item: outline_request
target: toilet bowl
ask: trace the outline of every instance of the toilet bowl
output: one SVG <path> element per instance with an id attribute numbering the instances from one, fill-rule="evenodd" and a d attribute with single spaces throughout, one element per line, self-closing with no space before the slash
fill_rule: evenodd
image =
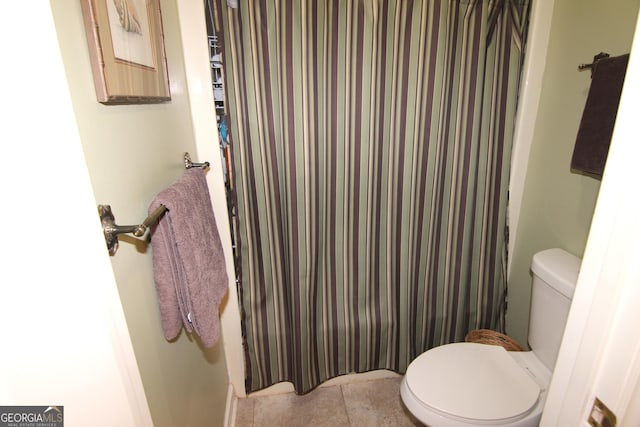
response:
<path id="1" fill-rule="evenodd" d="M 461 427 L 496 425 L 525 427 L 538 425 L 552 373 L 537 358 L 533 352 L 507 352 L 503 347 L 473 343 L 455 343 L 437 347 L 422 354 L 411 363 L 402 381 L 400 391 L 403 402 L 413 415 L 428 426 Z"/>
<path id="2" fill-rule="evenodd" d="M 499 346 L 474 343 L 456 343 L 439 346 L 424 352 L 411 362 L 401 383 L 400 394 L 407 409 L 420 421 L 431 427 L 459 427 L 488 426 L 535 427 L 539 424 L 568 313 L 580 266 L 580 259 L 560 249 L 551 249 L 535 254 L 532 263 L 533 280 L 528 342 L 532 350 L 524 352 L 510 352 Z"/>

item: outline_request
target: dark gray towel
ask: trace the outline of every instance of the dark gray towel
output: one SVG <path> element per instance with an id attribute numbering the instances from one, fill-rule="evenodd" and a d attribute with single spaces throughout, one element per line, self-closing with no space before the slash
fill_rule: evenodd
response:
<path id="1" fill-rule="evenodd" d="M 165 206 L 168 210 L 151 230 L 152 242 L 153 268 L 165 339 L 174 340 L 183 326 L 187 332 L 194 332 L 199 335 L 205 347 L 211 347 L 216 343 L 219 333 L 218 307 L 228 288 L 228 278 L 223 250 L 217 228 L 205 175 L 201 168 L 193 168 L 185 171 L 173 185 L 159 193 L 148 208 L 150 213 L 161 205 Z"/>
<path id="2" fill-rule="evenodd" d="M 591 84 L 582 117 L 571 162 L 571 169 L 589 174 L 598 177 L 602 177 L 614 126 L 620 97 L 623 85 L 629 54 L 620 56 L 601 59 L 594 64 Z"/>

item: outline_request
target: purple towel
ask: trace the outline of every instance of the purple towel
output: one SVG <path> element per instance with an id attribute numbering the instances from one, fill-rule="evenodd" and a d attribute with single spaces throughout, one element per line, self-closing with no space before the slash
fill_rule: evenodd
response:
<path id="1" fill-rule="evenodd" d="M 187 332 L 194 332 L 199 335 L 205 347 L 211 347 L 217 342 L 219 331 L 218 307 L 228 288 L 228 277 L 221 243 L 217 228 L 204 172 L 201 168 L 192 168 L 185 171 L 173 185 L 159 193 L 148 208 L 150 213 L 163 204 L 168 210 L 151 230 L 152 242 L 153 268 L 165 339 L 170 340 L 175 339 L 183 326 Z"/>

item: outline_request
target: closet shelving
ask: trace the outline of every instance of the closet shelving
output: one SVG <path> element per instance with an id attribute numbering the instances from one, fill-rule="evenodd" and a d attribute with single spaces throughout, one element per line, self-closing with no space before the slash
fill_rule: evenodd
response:
<path id="1" fill-rule="evenodd" d="M 212 89 L 214 97 L 216 119 L 218 126 L 224 178 L 230 226 L 236 278 L 236 283 L 238 283 L 240 265 L 238 261 L 237 238 L 237 212 L 234 195 L 234 188 L 231 164 L 232 160 L 231 137 L 227 131 L 227 120 L 225 107 L 224 74 L 221 40 L 220 36 L 222 28 L 220 20 L 216 13 L 215 0 L 205 0 L 205 9 L 207 29 L 207 34 L 212 83 Z"/>
<path id="2" fill-rule="evenodd" d="M 217 34 L 208 34 L 208 39 L 210 63 L 212 78 L 212 88 L 214 96 L 217 123 L 220 124 L 224 117 L 225 110 L 224 103 L 224 89 L 222 63 L 222 56 Z"/>

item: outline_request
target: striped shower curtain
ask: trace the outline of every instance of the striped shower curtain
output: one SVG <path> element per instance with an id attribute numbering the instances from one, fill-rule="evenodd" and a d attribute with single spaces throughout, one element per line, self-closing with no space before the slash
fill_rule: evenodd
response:
<path id="1" fill-rule="evenodd" d="M 234 179 L 241 264 L 240 288 L 248 393 L 282 381 L 291 381 L 298 393 L 304 393 L 328 379 L 342 374 L 387 369 L 402 373 L 413 358 L 433 346 L 462 340 L 468 331 L 477 328 L 502 329 L 505 308 L 506 212 L 511 146 L 529 0 L 325 0 L 240 0 L 236 10 L 219 1 L 216 7 L 224 29 L 223 47 L 228 120 L 234 160 Z"/>

